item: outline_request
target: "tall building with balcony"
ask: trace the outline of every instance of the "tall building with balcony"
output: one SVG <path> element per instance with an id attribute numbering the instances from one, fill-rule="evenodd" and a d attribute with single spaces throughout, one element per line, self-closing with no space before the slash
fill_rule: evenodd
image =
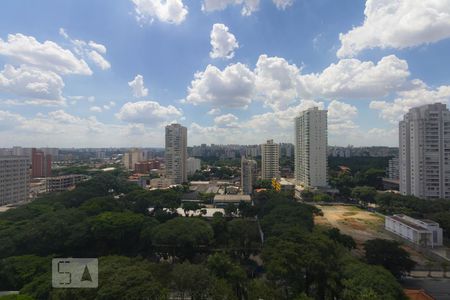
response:
<path id="1" fill-rule="evenodd" d="M 166 174 L 166 178 L 172 179 L 175 184 L 180 184 L 187 181 L 187 128 L 178 124 L 172 124 L 165 127 L 165 156 Z"/>
<path id="2" fill-rule="evenodd" d="M 404 195 L 412 195 L 426 199 L 450 199 L 450 113 L 445 104 L 439 103 L 435 103 L 410 109 L 399 124 L 399 150 L 400 172 L 400 193 Z"/>
<path id="3" fill-rule="evenodd" d="M 51 171 L 52 163 L 52 156 L 49 154 L 47 154 L 43 151 L 33 148 L 31 152 L 32 175 L 32 178 L 38 178 L 51 177 L 52 175 L 52 169 Z"/>
<path id="4" fill-rule="evenodd" d="M 256 181 L 257 171 L 257 164 L 256 160 L 248 159 L 244 156 L 242 156 L 241 161 L 241 189 L 243 194 L 251 194 L 253 191 L 253 185 L 254 185 Z"/>
<path id="5" fill-rule="evenodd" d="M 261 180 L 270 180 L 274 178 L 280 178 L 280 165 L 279 167 L 280 149 L 279 144 L 274 143 L 273 140 L 267 140 L 267 142 L 261 145 L 261 154 L 262 158 L 261 165 Z"/>
<path id="6" fill-rule="evenodd" d="M 398 180 L 399 178 L 399 159 L 398 157 L 394 157 L 388 161 L 387 176 L 389 179 Z"/>
<path id="7" fill-rule="evenodd" d="M 317 107 L 313 107 L 300 113 L 300 114 L 295 120 L 295 177 L 297 182 L 307 187 L 327 187 L 327 144 L 328 140 L 327 135 L 327 111 L 318 109 Z"/>
<path id="8" fill-rule="evenodd" d="M 29 171 L 30 165 L 30 161 L 28 157 L 18 156 L 0 156 L 0 205 L 4 205 L 27 200 L 29 195 L 30 181 L 30 175 Z"/>

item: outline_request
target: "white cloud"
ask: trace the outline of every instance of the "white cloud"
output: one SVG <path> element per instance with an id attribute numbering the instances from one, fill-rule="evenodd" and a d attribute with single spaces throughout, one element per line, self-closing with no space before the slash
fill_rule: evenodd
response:
<path id="1" fill-rule="evenodd" d="M 202 11 L 207 12 L 220 11 L 224 10 L 229 6 L 241 6 L 241 14 L 244 16 L 250 16 L 255 12 L 259 10 L 260 4 L 260 0 L 202 0 Z M 294 0 L 271 0 L 279 10 L 284 10 L 288 7 L 293 5 Z"/>
<path id="2" fill-rule="evenodd" d="M 450 37 L 450 0 L 367 0 L 364 12 L 365 16 L 364 24 L 355 28 L 344 34 L 340 34 L 341 47 L 336 54 L 340 57 L 351 57 L 357 55 L 360 51 L 377 47 L 384 48 L 392 48 L 399 49 L 416 46 L 423 44 L 432 43 Z"/>
<path id="3" fill-rule="evenodd" d="M 383 97 L 398 90 L 406 81 L 410 74 L 407 62 L 398 58 L 394 55 L 384 57 L 376 64 L 370 61 L 361 61 L 357 59 L 342 59 L 336 64 L 332 64 L 319 74 L 309 74 L 300 76 L 300 90 L 302 95 L 308 97 L 348 98 L 358 99 L 362 98 Z"/>
<path id="4" fill-rule="evenodd" d="M 238 125 L 237 123 L 238 119 L 239 118 L 234 115 L 229 113 L 230 114 L 227 114 L 215 117 L 214 120 L 215 125 L 219 127 L 237 127 Z"/>
<path id="5" fill-rule="evenodd" d="M 393 55 L 384 57 L 376 64 L 370 61 L 361 61 L 357 59 L 342 59 L 337 64 L 332 64 L 320 73 L 301 74 L 301 69 L 279 57 L 269 57 L 263 53 L 259 58 L 253 71 L 241 63 L 232 64 L 221 70 L 214 66 L 208 65 L 204 72 L 196 72 L 195 77 L 188 89 L 188 95 L 183 103 L 200 104 L 208 104 L 214 108 L 225 107 L 245 108 L 254 100 L 263 101 L 266 106 L 276 110 L 284 110 L 288 107 L 294 105 L 301 99 L 370 99 L 376 97 L 385 97 L 405 88 L 408 84 L 409 71 L 407 62 Z"/>
<path id="6" fill-rule="evenodd" d="M 128 102 L 123 105 L 119 112 L 115 115 L 120 120 L 132 123 L 153 124 L 158 124 L 163 122 L 167 122 L 182 116 L 182 111 L 171 105 L 167 106 L 161 106 L 158 102 L 152 101 L 139 101 L 137 102 Z"/>
<path id="7" fill-rule="evenodd" d="M 115 107 L 116 103 L 114 101 L 110 101 L 108 104 L 104 104 L 103 107 L 103 109 L 108 110 L 109 110 L 114 107 Z"/>
<path id="8" fill-rule="evenodd" d="M 101 44 L 97 43 L 93 41 L 89 41 L 88 45 L 94 50 L 102 54 L 105 54 L 107 50 L 105 46 Z"/>
<path id="9" fill-rule="evenodd" d="M 110 69 L 111 65 L 105 58 L 103 55 L 105 55 L 107 51 L 106 47 L 102 44 L 97 43 L 93 41 L 85 42 L 87 41 L 76 39 L 71 39 L 67 32 L 64 28 L 60 28 L 59 31 L 60 35 L 66 39 L 72 44 L 74 52 L 81 57 L 87 58 L 101 69 L 104 70 Z"/>
<path id="10" fill-rule="evenodd" d="M 258 60 L 255 71 L 256 77 L 256 89 L 259 98 L 263 100 L 265 104 L 275 110 L 284 109 L 298 97 L 298 83 L 300 72 L 299 68 L 294 65 L 290 65 L 284 58 L 276 57 L 269 57 L 266 55 L 261 55 Z"/>
<path id="11" fill-rule="evenodd" d="M 249 143 L 260 143 L 269 138 L 273 138 L 278 141 L 288 141 L 293 142 L 294 138 L 294 119 L 300 112 L 312 107 L 316 107 L 328 110 L 328 121 L 329 135 L 332 141 L 344 146 L 349 143 L 356 144 L 363 141 L 364 133 L 354 121 L 358 113 L 357 108 L 349 104 L 335 100 L 331 101 L 327 107 L 325 103 L 311 100 L 300 100 L 297 105 L 286 108 L 288 109 L 273 111 L 255 115 L 246 120 L 239 121 L 237 117 L 231 114 L 215 117 L 213 126 L 202 126 L 197 123 L 191 124 L 190 142 L 194 143 L 231 143 L 236 144 Z M 366 139 L 362 144 L 374 144 Z"/>
<path id="12" fill-rule="evenodd" d="M 204 71 L 195 73 L 195 78 L 188 89 L 188 93 L 185 102 L 190 103 L 195 105 L 200 104 L 208 104 L 214 107 L 229 107 L 244 108 L 251 103 L 254 90 L 255 75 L 248 67 L 240 63 L 227 66 L 223 71 L 214 66 L 208 65 Z"/>
<path id="13" fill-rule="evenodd" d="M 109 62 L 101 55 L 96 51 L 92 50 L 88 52 L 87 55 L 90 59 L 93 62 L 99 67 L 103 70 L 106 70 L 110 68 L 111 66 Z"/>
<path id="14" fill-rule="evenodd" d="M 181 24 L 185 19 L 188 13 L 188 9 L 186 5 L 183 4 L 182 0 L 130 0 L 135 4 L 135 9 L 136 17 L 139 22 L 152 22 L 156 19 L 162 22 L 177 24 Z"/>
<path id="15" fill-rule="evenodd" d="M 334 123 L 344 122 L 357 116 L 358 112 L 358 111 L 356 107 L 346 103 L 337 101 L 338 100 L 332 100 L 328 106 L 328 118 L 329 122 Z"/>
<path id="16" fill-rule="evenodd" d="M 72 104 L 75 104 L 77 101 L 86 100 L 89 102 L 94 102 L 95 100 L 95 96 L 84 96 L 79 95 L 75 96 L 67 96 L 68 99 L 72 100 L 72 102 L 76 102 Z"/>
<path id="17" fill-rule="evenodd" d="M 70 50 L 64 49 L 57 44 L 51 41 L 47 41 L 41 43 L 31 36 L 26 36 L 19 33 L 17 34 L 9 34 L 7 41 L 0 39 L 0 54 L 15 63 L 31 65 L 44 70 L 49 70 L 59 74 L 70 74 L 91 75 L 92 72 L 86 62 L 82 59 L 78 59 Z"/>
<path id="18" fill-rule="evenodd" d="M 7 130 L 9 130 L 22 122 L 23 122 L 24 118 L 21 116 L 17 114 L 12 113 L 8 111 L 6 111 L 0 110 L 0 131 Z"/>
<path id="19" fill-rule="evenodd" d="M 231 5 L 242 5 L 241 14 L 245 16 L 248 16 L 259 9 L 260 0 L 203 0 L 202 5 L 202 11 L 209 12 L 216 11 L 220 11 L 225 9 Z"/>
<path id="20" fill-rule="evenodd" d="M 404 114 L 408 112 L 411 108 L 427 104 L 430 104 L 438 102 L 449 104 L 450 102 L 450 86 L 440 86 L 434 89 L 427 86 L 421 80 L 414 80 L 410 89 L 397 92 L 397 98 L 391 102 L 387 101 L 372 101 L 369 108 L 380 111 L 379 116 L 393 124 L 397 124 L 402 118 Z"/>
<path id="21" fill-rule="evenodd" d="M 142 124 L 125 124 L 121 125 L 111 124 L 105 124 L 99 121 L 93 116 L 84 118 L 73 115 L 61 110 L 53 111 L 46 114 L 40 113 L 34 117 L 26 118 L 17 114 L 0 110 L 0 147 L 11 147 L 14 145 L 32 145 L 38 147 L 73 147 L 75 140 L 79 147 L 103 147 L 107 146 L 116 147 L 126 147 L 135 146 L 137 147 L 160 146 L 164 144 L 164 128 L 146 127 Z"/>
<path id="22" fill-rule="evenodd" d="M 223 24 L 217 23 L 213 25 L 212 30 L 210 34 L 212 49 L 210 53 L 210 58 L 223 58 L 230 59 L 234 57 L 234 50 L 239 47 L 239 45 L 234 35 L 229 32 L 229 28 Z"/>
<path id="23" fill-rule="evenodd" d="M 15 99 L 16 104 L 22 103 L 44 105 L 61 105 L 65 103 L 65 99 L 62 95 L 62 90 L 64 86 L 64 83 L 60 76 L 51 71 L 47 71 L 24 65 L 17 68 L 8 64 L 7 64 L 0 73 L 0 92 L 20 97 L 19 99 Z"/>
<path id="24" fill-rule="evenodd" d="M 56 110 L 58 111 L 53 111 L 48 113 L 48 118 L 62 123 L 66 123 L 73 124 L 80 123 L 82 119 L 78 117 L 67 113 L 63 110 Z"/>
<path id="25" fill-rule="evenodd" d="M 100 113 L 102 112 L 102 108 L 98 106 L 94 106 L 90 107 L 90 110 L 91 112 Z"/>
<path id="26" fill-rule="evenodd" d="M 209 115 L 216 115 L 220 113 L 221 111 L 221 110 L 217 108 L 214 108 L 210 110 L 206 113 Z"/>
<path id="27" fill-rule="evenodd" d="M 134 97 L 144 97 L 148 95 L 148 90 L 144 85 L 144 79 L 142 75 L 139 74 L 135 76 L 134 80 L 133 80 L 127 83 L 131 87 L 133 94 Z"/>
<path id="28" fill-rule="evenodd" d="M 294 1 L 295 0 L 273 0 L 273 2 L 276 6 L 279 9 L 284 10 L 288 7 L 293 5 Z"/>

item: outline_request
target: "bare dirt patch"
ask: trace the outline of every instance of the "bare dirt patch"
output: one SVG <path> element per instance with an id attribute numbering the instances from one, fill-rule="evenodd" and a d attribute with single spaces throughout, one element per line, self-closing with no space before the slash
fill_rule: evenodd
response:
<path id="1" fill-rule="evenodd" d="M 351 235 L 357 244 L 357 248 L 354 252 L 358 255 L 364 255 L 363 246 L 364 242 L 371 239 L 379 238 L 392 240 L 393 238 L 384 228 L 384 217 L 380 215 L 366 211 L 354 206 L 336 205 L 317 205 L 318 208 L 322 210 L 324 216 L 317 216 L 315 219 L 315 224 L 325 226 L 338 228 L 343 234 Z M 412 248 L 404 244 L 403 247 L 411 254 L 411 258 L 421 265 L 426 263 L 427 260 L 419 253 Z"/>

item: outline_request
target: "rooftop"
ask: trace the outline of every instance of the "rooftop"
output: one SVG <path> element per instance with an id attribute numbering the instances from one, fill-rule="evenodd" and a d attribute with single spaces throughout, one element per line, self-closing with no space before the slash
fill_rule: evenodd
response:
<path id="1" fill-rule="evenodd" d="M 214 200 L 214 202 L 241 202 L 239 201 L 250 202 L 251 200 L 251 199 L 250 195 L 232 195 L 228 194 L 226 195 L 215 195 Z"/>

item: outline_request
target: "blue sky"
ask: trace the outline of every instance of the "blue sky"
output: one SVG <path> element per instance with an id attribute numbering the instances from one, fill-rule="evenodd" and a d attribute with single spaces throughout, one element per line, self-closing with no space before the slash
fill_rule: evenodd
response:
<path id="1" fill-rule="evenodd" d="M 163 146 L 164 124 L 177 121 L 188 127 L 190 145 L 202 143 L 227 143 L 252 144 L 271 139 L 281 142 L 293 141 L 293 119 L 299 111 L 314 105 L 329 110 L 329 145 L 397 145 L 397 122 L 409 108 L 422 104 L 437 102 L 448 103 L 450 96 L 450 0 L 378 0 L 359 1 L 351 0 L 201 0 L 192 1 L 186 0 L 56 1 L 1 1 L 0 36 L 0 147 L 21 146 L 92 147 L 127 146 Z"/>

